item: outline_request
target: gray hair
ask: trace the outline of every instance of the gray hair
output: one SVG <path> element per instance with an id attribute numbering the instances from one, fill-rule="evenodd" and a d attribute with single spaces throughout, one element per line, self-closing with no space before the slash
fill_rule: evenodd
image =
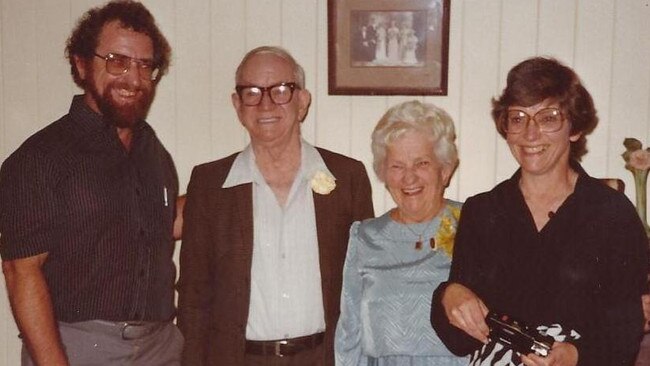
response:
<path id="1" fill-rule="evenodd" d="M 249 51 L 243 58 L 237 68 L 235 78 L 236 83 L 240 79 L 242 70 L 247 61 L 254 56 L 262 54 L 271 54 L 279 57 L 289 62 L 292 69 L 296 85 L 302 89 L 305 87 L 305 73 L 303 68 L 286 49 L 276 46 L 261 46 Z"/>
<path id="2" fill-rule="evenodd" d="M 424 103 L 415 100 L 401 103 L 390 108 L 382 117 L 377 124 L 372 134 L 371 148 L 373 155 L 373 168 L 379 179 L 384 182 L 384 165 L 387 147 L 406 133 L 410 131 L 415 131 L 426 135 L 433 143 L 433 152 L 440 163 L 447 166 L 453 170 L 458 163 L 458 155 L 455 143 L 456 136 L 453 120 L 444 110 L 432 104 Z"/>

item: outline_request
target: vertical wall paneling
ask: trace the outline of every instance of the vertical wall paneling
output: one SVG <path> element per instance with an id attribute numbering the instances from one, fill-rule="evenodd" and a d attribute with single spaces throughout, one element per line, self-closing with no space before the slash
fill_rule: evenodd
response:
<path id="1" fill-rule="evenodd" d="M 351 129 L 351 138 L 350 140 L 352 155 L 358 159 L 367 162 L 366 167 L 372 186 L 374 207 L 376 215 L 380 215 L 388 209 L 394 206 L 392 200 L 385 190 L 384 186 L 377 177 L 372 167 L 371 137 L 372 132 L 375 126 L 387 108 L 385 98 L 378 98 L 357 96 L 352 98 L 350 127 Z"/>
<path id="2" fill-rule="evenodd" d="M 283 14 L 282 9 L 284 0 L 245 0 L 246 4 L 246 48 L 247 50 L 264 45 L 282 45 L 282 32 L 283 28 L 282 23 L 289 20 L 283 19 Z"/>
<path id="3" fill-rule="evenodd" d="M 327 86 L 321 84 L 316 87 L 318 104 L 316 108 L 313 102 L 311 114 L 315 112 L 316 117 L 319 122 L 316 126 L 315 137 L 315 143 L 325 148 L 345 154 L 349 154 L 350 150 L 350 143 L 349 139 L 351 127 L 351 102 L 352 98 L 343 96 L 327 96 Z"/>
<path id="4" fill-rule="evenodd" d="M 183 192 L 193 166 L 222 157 L 242 148 L 249 140 L 231 105 L 235 68 L 246 51 L 260 45 L 275 44 L 287 48 L 305 68 L 307 85 L 312 94 L 312 106 L 303 127 L 304 138 L 318 145 L 348 155 L 365 162 L 373 187 L 373 198 L 378 215 L 395 205 L 373 172 L 370 139 L 372 129 L 388 107 L 405 100 L 417 99 L 433 103 L 447 110 L 456 122 L 461 164 L 445 194 L 459 200 L 489 189 L 497 182 L 510 176 L 517 166 L 504 141 L 495 131 L 490 115 L 490 99 L 503 89 L 507 72 L 515 63 L 536 54 L 553 56 L 575 68 L 594 97 L 601 121 L 595 132 L 589 138 L 589 151 L 583 164 L 591 175 L 623 178 L 627 185 L 626 194 L 633 200 L 635 195 L 631 173 L 624 169 L 622 138 L 635 136 L 648 146 L 650 142 L 650 36 L 650 8 L 646 0 L 451 0 L 448 89 L 448 96 L 328 96 L 327 0 L 144 0 L 173 47 L 171 71 L 159 84 L 156 97 L 148 118 L 163 142 L 175 159 Z M 71 79 L 63 50 L 71 29 L 81 15 L 91 7 L 103 4 L 107 0 L 0 0 L 0 162 L 4 159 L 30 135 L 67 111 L 71 95 L 80 92 Z M 4 290 L 0 285 L 0 365 L 19 365 L 20 344 Z"/>
<path id="5" fill-rule="evenodd" d="M 462 28 L 463 36 L 463 57 L 461 61 L 463 69 L 461 106 L 463 110 L 462 123 L 459 127 L 459 146 L 464 155 L 463 166 L 458 175 L 460 181 L 459 194 L 461 200 L 477 192 L 487 190 L 495 184 L 495 143 L 496 133 L 490 121 L 489 110 L 489 97 L 495 92 L 497 79 L 495 75 L 499 69 L 499 63 L 498 59 L 501 1 L 468 1 L 464 3 Z M 481 159 L 470 159 L 474 156 Z"/>
<path id="6" fill-rule="evenodd" d="M 318 14 L 317 0 L 282 0 L 282 8 L 281 23 L 277 25 L 282 31 L 282 46 L 289 50 L 296 59 L 304 68 L 306 77 L 306 88 L 314 94 L 316 83 L 315 77 L 318 63 L 317 58 L 321 56 L 318 52 L 318 46 L 316 37 L 318 26 Z M 311 111 L 303 122 L 302 129 L 302 133 L 304 138 L 311 143 L 315 143 L 315 128 L 316 114 Z"/>
<path id="7" fill-rule="evenodd" d="M 35 32 L 36 26 L 36 3 L 30 2 L 9 1 L 4 3 L 3 14 L 3 31 L 2 35 L 3 47 L 3 65 L 5 70 L 11 70 L 11 72 L 5 72 L 3 76 L 4 117 L 6 118 L 5 126 L 7 146 L 7 151 L 12 151 L 16 148 L 32 133 L 43 126 L 43 122 L 37 120 L 37 111 L 35 97 L 38 91 L 37 78 L 38 70 L 37 53 L 38 37 Z M 20 18 L 11 14 L 22 14 Z"/>
<path id="8" fill-rule="evenodd" d="M 538 20 L 538 44 L 537 53 L 541 55 L 547 55 L 555 57 L 562 60 L 570 65 L 573 64 L 574 47 L 576 20 L 576 0 L 569 1 L 565 0 L 538 0 L 539 13 Z"/>
<path id="9" fill-rule="evenodd" d="M 593 150 L 607 148 L 608 152 L 610 173 L 624 179 L 626 183 L 628 196 L 634 201 L 634 185 L 631 173 L 623 168 L 623 161 L 620 155 L 624 150 L 622 143 L 625 137 L 634 137 L 640 140 L 645 148 L 650 146 L 650 116 L 648 112 L 648 103 L 650 96 L 650 38 L 646 35 L 650 34 L 650 7 L 647 1 L 633 1 L 617 0 L 615 4 L 614 34 L 613 39 L 611 77 L 610 86 L 611 90 L 610 125 L 608 139 L 602 141 L 604 146 L 592 146 Z"/>
<path id="10" fill-rule="evenodd" d="M 211 48 L 210 30 L 211 26 L 211 4 L 209 0 L 196 0 L 189 2 L 175 2 L 176 25 L 175 30 L 177 44 L 173 45 L 175 52 L 175 61 L 174 72 L 178 76 L 174 78 L 175 82 L 177 112 L 176 116 L 178 129 L 177 140 L 179 150 L 175 157 L 176 163 L 180 168 L 180 175 L 186 183 L 189 175 L 187 167 L 198 161 L 206 161 L 214 158 L 211 154 L 211 103 L 212 99 L 210 82 Z"/>
<path id="11" fill-rule="evenodd" d="M 72 26 L 69 7 L 63 6 L 57 2 L 41 0 L 37 2 L 35 27 L 37 52 L 34 60 L 37 64 L 35 77 L 37 84 L 37 98 L 31 100 L 36 111 L 36 122 L 43 126 L 59 118 L 67 112 L 71 97 L 71 90 L 76 92 L 77 88 L 62 87 L 73 83 L 71 79 L 69 63 L 65 57 L 64 48 Z M 42 37 L 43 34 L 48 34 L 48 37 Z"/>
<path id="12" fill-rule="evenodd" d="M 596 129 L 587 137 L 589 153 L 583 159 L 583 167 L 594 176 L 607 176 L 609 169 L 609 163 L 613 163 L 612 167 L 620 166 L 622 160 L 608 161 L 607 156 L 619 154 L 620 147 L 615 144 L 608 145 L 608 134 L 612 132 L 610 113 L 612 70 L 612 61 L 616 51 L 613 46 L 613 37 L 618 26 L 615 21 L 616 8 L 614 2 L 606 0 L 595 0 L 593 1 L 580 1 L 577 20 L 574 68 L 593 97 L 600 121 Z"/>
<path id="13" fill-rule="evenodd" d="M 212 19 L 211 23 L 212 41 L 211 51 L 212 59 L 210 70 L 212 83 L 211 87 L 212 93 L 212 154 L 209 160 L 214 160 L 239 150 L 246 144 L 246 134 L 244 129 L 238 121 L 231 100 L 231 95 L 234 91 L 235 81 L 235 71 L 239 62 L 247 50 L 246 45 L 246 22 L 242 21 L 246 16 L 246 1 L 217 0 L 212 2 Z"/>
<path id="14" fill-rule="evenodd" d="M 328 39 L 326 30 L 318 33 L 317 41 L 319 54 L 316 76 L 318 83 L 312 92 L 317 97 L 312 99 L 311 113 L 314 113 L 317 121 L 315 133 L 315 142 L 321 146 L 341 153 L 348 154 L 350 149 L 349 137 L 350 133 L 351 113 L 350 102 L 355 97 L 339 96 L 329 96 L 327 81 L 328 80 L 327 55 Z M 322 24 L 327 24 L 327 5 L 326 1 L 318 1 L 319 22 Z"/>
<path id="15" fill-rule="evenodd" d="M 316 56 L 314 68 L 311 75 L 307 78 L 314 80 L 314 85 L 310 90 L 312 94 L 312 101 L 308 118 L 313 116 L 315 121 L 312 126 L 308 123 L 303 127 L 303 131 L 309 139 L 308 140 L 319 144 L 317 126 L 318 116 L 319 102 L 327 96 L 321 97 L 321 93 L 327 90 L 321 87 L 328 82 L 328 74 L 322 72 L 324 66 L 327 71 L 328 55 L 327 41 L 328 25 L 328 9 L 326 1 L 317 1 L 315 8 L 316 14 L 316 21 L 317 25 L 316 34 L 311 35 L 311 39 L 316 45 Z"/>

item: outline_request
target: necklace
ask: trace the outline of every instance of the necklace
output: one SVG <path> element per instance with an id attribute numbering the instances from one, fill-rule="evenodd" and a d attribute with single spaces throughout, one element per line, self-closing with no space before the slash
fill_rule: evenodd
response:
<path id="1" fill-rule="evenodd" d="M 424 242 L 423 238 L 425 233 L 428 228 L 433 226 L 436 216 L 432 217 L 427 224 L 423 225 L 423 229 L 419 233 L 409 226 L 402 216 L 401 212 L 396 208 L 391 213 L 393 220 L 405 226 L 409 231 L 415 235 L 418 239 L 415 243 L 414 249 L 421 250 L 423 246 Z M 432 250 L 436 250 L 437 249 L 435 237 L 435 232 L 429 239 L 429 245 Z"/>
<path id="2" fill-rule="evenodd" d="M 415 249 L 417 250 L 421 250 L 423 246 L 423 237 L 424 233 L 432 224 L 435 218 L 433 219 L 432 219 L 430 223 L 424 226 L 424 227 L 420 233 L 417 232 L 406 223 L 404 223 L 404 226 L 411 232 L 416 236 L 418 237 L 418 239 L 415 244 Z M 429 245 L 432 250 L 436 249 L 436 243 L 435 238 L 433 235 L 429 240 Z"/>

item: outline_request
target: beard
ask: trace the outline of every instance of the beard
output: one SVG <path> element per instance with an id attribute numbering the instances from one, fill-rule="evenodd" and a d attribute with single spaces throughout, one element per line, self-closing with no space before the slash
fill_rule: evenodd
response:
<path id="1" fill-rule="evenodd" d="M 146 117 L 154 97 L 154 86 L 141 85 L 138 87 L 134 87 L 125 81 L 115 80 L 106 85 L 103 94 L 99 92 L 93 78 L 88 80 L 87 90 L 96 102 L 98 108 L 105 120 L 119 128 L 132 128 Z M 132 102 L 126 103 L 119 103 L 113 96 L 112 89 L 122 89 L 135 93 L 140 96 Z"/>

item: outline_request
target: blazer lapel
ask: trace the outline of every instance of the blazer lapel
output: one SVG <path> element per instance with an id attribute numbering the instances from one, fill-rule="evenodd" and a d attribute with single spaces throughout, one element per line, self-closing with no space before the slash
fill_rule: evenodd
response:
<path id="1" fill-rule="evenodd" d="M 238 218 L 240 223 L 239 227 L 241 231 L 242 243 L 239 243 L 237 250 L 240 250 L 241 258 L 246 262 L 251 263 L 252 259 L 253 243 L 254 238 L 253 217 L 252 188 L 252 184 L 250 183 L 231 188 L 236 190 L 235 194 Z"/>
<path id="2" fill-rule="evenodd" d="M 330 216 L 332 212 L 336 212 L 335 203 L 328 195 L 323 195 L 313 192 L 313 197 L 318 241 L 320 250 L 319 251 L 321 255 L 323 254 L 322 250 L 324 245 L 331 241 L 331 221 Z"/>
<path id="3" fill-rule="evenodd" d="M 336 202 L 331 196 L 318 194 L 314 192 L 313 195 L 319 253 L 319 260 L 321 275 L 322 290 L 324 299 L 325 314 L 329 314 L 328 303 L 325 299 L 330 298 L 333 291 L 331 287 L 331 280 L 333 276 L 331 272 L 335 267 L 332 262 L 332 251 L 330 247 L 335 241 L 335 233 L 332 231 L 336 221 L 331 217 L 336 211 Z"/>

